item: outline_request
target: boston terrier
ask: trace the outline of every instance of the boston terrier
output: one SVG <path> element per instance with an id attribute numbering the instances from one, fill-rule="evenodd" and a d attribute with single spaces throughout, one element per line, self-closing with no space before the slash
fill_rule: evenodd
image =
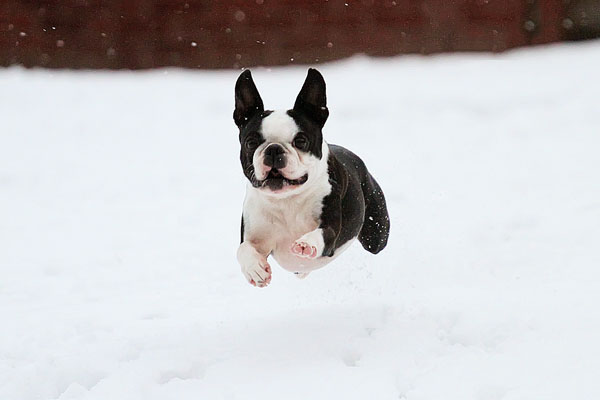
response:
<path id="1" fill-rule="evenodd" d="M 390 223 L 383 192 L 360 158 L 350 151 L 340 146 L 329 144 L 323 140 L 322 129 L 329 115 L 326 100 L 326 86 L 322 74 L 311 68 L 291 110 L 272 111 L 264 109 L 263 102 L 249 70 L 243 71 L 236 82 L 234 120 L 239 130 L 241 166 L 248 181 L 241 222 L 241 244 L 236 255 L 244 276 L 253 286 L 264 287 L 270 283 L 273 272 L 266 258 L 271 254 L 281 267 L 303 278 L 316 269 L 323 267 L 340 254 L 357 238 L 366 251 L 377 254 L 387 245 Z"/>

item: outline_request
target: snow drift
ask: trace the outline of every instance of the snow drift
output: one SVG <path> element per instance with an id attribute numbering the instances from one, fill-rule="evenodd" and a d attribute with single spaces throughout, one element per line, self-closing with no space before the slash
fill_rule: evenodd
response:
<path id="1" fill-rule="evenodd" d="M 324 129 L 326 140 L 349 147 L 364 159 L 386 193 L 393 226 L 388 249 L 374 257 L 356 244 L 329 266 L 300 281 L 274 264 L 273 282 L 266 290 L 247 285 L 235 260 L 245 182 L 239 165 L 237 133 L 231 117 L 236 72 L 165 71 L 108 73 L 0 70 L 2 128 L 0 143 L 0 400 L 58 399 L 403 399 L 407 400 L 594 399 L 600 398 L 600 313 L 600 197 L 599 172 L 600 46 L 599 42 L 515 51 L 501 55 L 452 55 L 375 60 L 359 58 L 319 67 L 327 81 L 331 116 Z M 254 69 L 267 108 L 291 108 L 307 68 Z"/>

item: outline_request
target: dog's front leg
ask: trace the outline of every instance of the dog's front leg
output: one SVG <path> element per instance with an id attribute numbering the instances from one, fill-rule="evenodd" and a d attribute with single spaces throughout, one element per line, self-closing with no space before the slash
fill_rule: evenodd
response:
<path id="1" fill-rule="evenodd" d="M 256 244 L 246 240 L 247 241 L 242 242 L 237 251 L 237 258 L 243 274 L 251 285 L 261 287 L 265 287 L 270 283 L 272 274 L 271 268 L 267 261 L 267 257 L 270 252 L 266 251 Z"/>
<path id="2" fill-rule="evenodd" d="M 323 207 L 320 224 L 318 228 L 303 235 L 294 242 L 291 249 L 292 253 L 299 257 L 312 259 L 323 256 L 333 257 L 335 251 L 337 240 L 340 234 L 342 226 L 342 210 L 339 184 L 335 184 L 331 193 L 323 199 Z"/>
<path id="3" fill-rule="evenodd" d="M 291 250 L 294 255 L 304 258 L 312 259 L 324 256 L 333 257 L 337 238 L 340 232 L 336 232 L 335 229 L 329 226 L 325 226 L 316 229 L 305 234 L 296 240 L 293 244 Z"/>

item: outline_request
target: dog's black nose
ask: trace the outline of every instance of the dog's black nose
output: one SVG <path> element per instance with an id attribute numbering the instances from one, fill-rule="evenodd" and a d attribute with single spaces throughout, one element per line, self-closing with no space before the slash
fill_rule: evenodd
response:
<path id="1" fill-rule="evenodd" d="M 271 144 L 264 150 L 264 159 L 263 161 L 265 165 L 276 169 L 280 169 L 286 167 L 285 149 L 281 145 L 277 144 Z"/>

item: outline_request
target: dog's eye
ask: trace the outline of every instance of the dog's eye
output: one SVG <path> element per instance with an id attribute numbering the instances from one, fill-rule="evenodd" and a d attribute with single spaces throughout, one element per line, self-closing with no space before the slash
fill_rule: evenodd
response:
<path id="1" fill-rule="evenodd" d="M 252 135 L 245 140 L 245 147 L 250 150 L 257 148 L 259 145 L 260 144 L 258 139 Z"/>
<path id="2" fill-rule="evenodd" d="M 297 134 L 293 141 L 293 146 L 300 150 L 304 151 L 308 149 L 309 145 L 309 141 L 307 137 L 302 133 L 298 133 L 300 134 Z"/>

